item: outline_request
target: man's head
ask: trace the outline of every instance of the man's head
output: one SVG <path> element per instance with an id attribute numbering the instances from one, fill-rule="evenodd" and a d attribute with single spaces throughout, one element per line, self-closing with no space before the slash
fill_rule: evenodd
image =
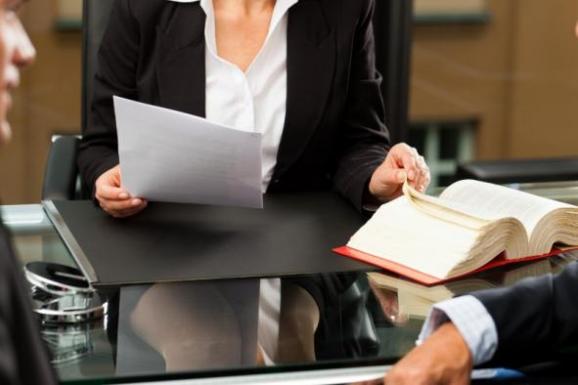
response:
<path id="1" fill-rule="evenodd" d="M 21 24 L 17 13 L 22 4 L 26 0 L 0 0 L 0 144 L 7 141 L 11 135 L 11 130 L 7 118 L 7 114 L 12 102 L 10 92 L 20 83 L 19 69 L 31 63 L 35 57 L 35 49 Z"/>

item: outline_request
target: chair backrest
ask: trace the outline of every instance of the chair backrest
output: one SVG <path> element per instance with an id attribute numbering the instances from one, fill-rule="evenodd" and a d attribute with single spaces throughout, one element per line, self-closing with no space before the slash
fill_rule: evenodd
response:
<path id="1" fill-rule="evenodd" d="M 97 69 L 97 53 L 107 25 L 112 6 L 115 0 L 83 0 L 83 32 L 82 65 L 83 70 L 82 79 L 82 130 L 86 127 L 90 118 L 90 109 L 92 96 L 93 82 L 94 75 Z"/>
<path id="2" fill-rule="evenodd" d="M 376 40 L 376 58 L 377 68 L 383 76 L 382 91 L 385 103 L 386 115 L 386 121 L 393 143 L 407 140 L 410 69 L 411 45 L 412 40 L 413 0 L 375 0 L 376 6 L 374 21 L 374 28 Z"/>
<path id="3" fill-rule="evenodd" d="M 45 171 L 42 190 L 42 200 L 69 200 L 82 198 L 82 192 L 76 159 L 79 142 L 80 141 L 78 135 L 56 135 L 52 137 L 51 145 L 45 167 Z"/>

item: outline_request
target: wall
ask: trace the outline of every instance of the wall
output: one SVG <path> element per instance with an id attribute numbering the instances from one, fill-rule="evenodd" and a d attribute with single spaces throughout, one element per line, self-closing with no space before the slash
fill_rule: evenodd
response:
<path id="1" fill-rule="evenodd" d="M 544 6 L 544 0 L 517 0 L 520 4 L 516 24 L 516 48 L 513 52 L 513 64 L 517 75 L 513 83 L 507 129 L 507 156 L 514 157 L 572 156 L 578 156 L 578 40 L 574 33 L 576 23 L 578 19 L 578 2 L 574 0 L 548 0 L 548 5 Z"/>
<path id="2" fill-rule="evenodd" d="M 576 128 L 578 99 L 578 42 L 573 33 L 578 14 L 578 3 L 574 0 L 550 0 L 547 4 L 542 0 L 487 0 L 491 18 L 489 23 L 420 25 L 414 28 L 414 38 L 410 112 L 411 120 L 448 120 L 472 117 L 478 119 L 477 146 L 477 157 L 483 159 L 577 155 L 578 132 Z"/>
<path id="3" fill-rule="evenodd" d="M 0 151 L 0 194 L 3 203 L 39 202 L 45 161 L 47 156 L 51 134 L 80 131 L 81 32 L 59 32 L 54 29 L 56 7 L 53 1 L 29 1 L 22 10 L 21 17 L 38 52 L 38 58 L 33 66 L 23 71 L 21 87 L 15 92 L 14 108 L 10 116 L 14 134 L 13 141 Z"/>
<path id="4" fill-rule="evenodd" d="M 512 37 L 515 1 L 492 0 L 487 3 L 493 19 L 488 23 L 418 25 L 414 31 L 413 63 L 411 85 L 410 116 L 412 120 L 446 120 L 475 118 L 479 120 L 479 129 L 477 137 L 477 152 L 482 158 L 501 157 L 506 154 L 505 135 L 506 118 L 509 106 L 509 97 L 512 61 L 511 53 L 514 44 Z"/>

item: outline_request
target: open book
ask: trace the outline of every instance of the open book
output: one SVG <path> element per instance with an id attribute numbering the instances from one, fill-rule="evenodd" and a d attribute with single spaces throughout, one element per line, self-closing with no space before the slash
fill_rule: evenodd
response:
<path id="1" fill-rule="evenodd" d="M 451 185 L 438 197 L 432 197 L 418 192 L 405 183 L 404 195 L 381 206 L 368 222 L 355 233 L 345 247 L 334 249 L 338 253 L 367 262 L 409 277 L 420 282 L 431 285 L 475 271 L 514 262 L 540 258 L 561 252 L 553 248 L 555 244 L 578 246 L 578 207 L 497 185 L 473 180 L 462 180 Z"/>
<path id="2" fill-rule="evenodd" d="M 434 304 L 453 297 L 479 290 L 488 289 L 498 287 L 509 286 L 524 278 L 543 275 L 550 273 L 555 273 L 559 270 L 559 266 L 552 266 L 548 260 L 537 261 L 519 264 L 497 271 L 487 272 L 429 287 L 398 277 L 387 274 L 374 272 L 367 274 L 369 284 L 380 303 L 387 301 L 389 305 L 383 306 L 390 312 L 395 311 L 395 314 L 388 314 L 390 319 L 403 320 L 410 318 L 425 319 Z M 395 306 L 390 302 L 395 301 Z"/>

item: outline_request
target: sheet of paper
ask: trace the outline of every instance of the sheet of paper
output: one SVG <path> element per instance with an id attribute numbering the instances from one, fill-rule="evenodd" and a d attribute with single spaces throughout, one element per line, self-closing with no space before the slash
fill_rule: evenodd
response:
<path id="1" fill-rule="evenodd" d="M 119 153 L 123 187 L 133 195 L 153 201 L 208 204 L 262 208 L 261 175 L 261 133 L 247 132 L 209 122 L 205 119 L 184 113 L 133 101 L 115 96 L 114 101 L 118 138 Z"/>

